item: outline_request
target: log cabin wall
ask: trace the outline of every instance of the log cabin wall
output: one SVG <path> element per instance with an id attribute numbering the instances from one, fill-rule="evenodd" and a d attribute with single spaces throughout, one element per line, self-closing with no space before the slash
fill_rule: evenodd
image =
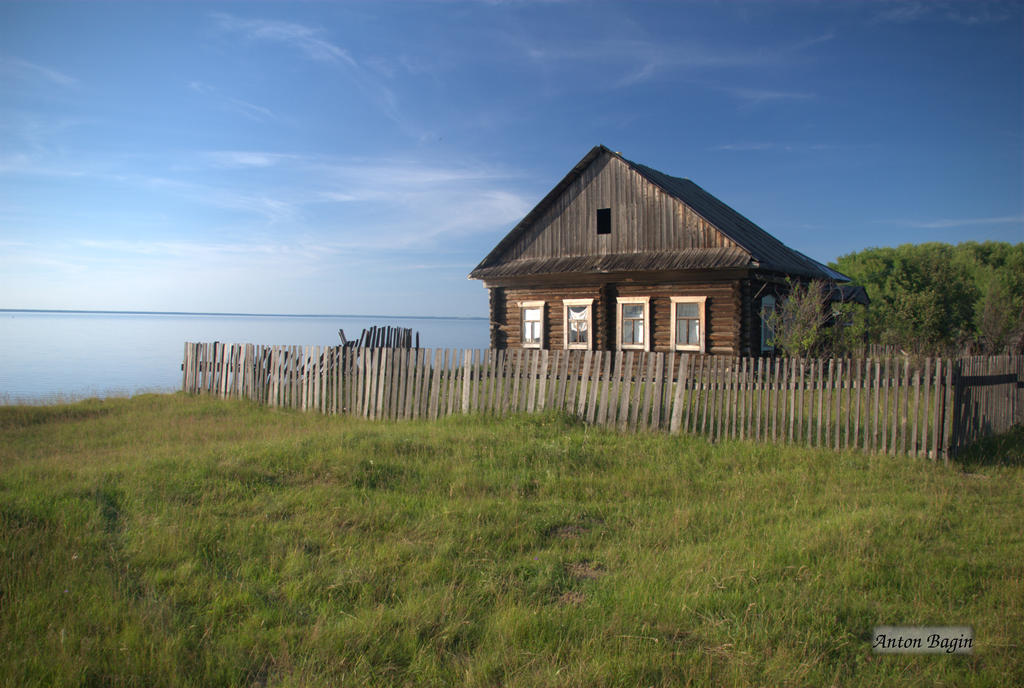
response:
<path id="1" fill-rule="evenodd" d="M 491 348 L 496 349 L 503 349 L 507 347 L 507 334 L 503 327 L 507 320 L 506 311 L 506 304 L 505 289 L 501 287 L 494 287 L 489 289 L 490 335 Z"/>
<path id="2" fill-rule="evenodd" d="M 522 348 L 521 338 L 522 328 L 520 303 L 524 302 L 544 301 L 544 336 L 542 346 L 549 349 L 563 349 L 564 337 L 564 318 L 563 299 L 574 299 L 593 298 L 593 325 L 596 348 L 607 348 L 608 343 L 605 334 L 608 330 L 607 318 L 603 307 L 604 299 L 602 285 L 595 284 L 587 286 L 560 287 L 554 286 L 532 287 L 511 287 L 503 289 L 505 320 L 498 326 L 507 348 Z"/>
<path id="3" fill-rule="evenodd" d="M 751 289 L 743 286 L 745 280 L 732 279 L 713 281 L 631 282 L 627 283 L 595 281 L 586 285 L 526 285 L 492 289 L 492 343 L 501 342 L 508 348 L 522 348 L 521 303 L 544 300 L 544 348 L 555 350 L 564 349 L 564 316 L 563 299 L 592 298 L 593 337 L 595 349 L 608 350 L 617 348 L 616 316 L 617 298 L 650 296 L 650 329 L 653 351 L 674 351 L 671 327 L 671 296 L 702 296 L 707 298 L 705 305 L 705 354 L 740 355 L 743 339 L 750 340 L 749 332 L 744 336 L 741 321 L 743 294 Z M 503 312 L 503 321 L 497 314 Z"/>
<path id="4" fill-rule="evenodd" d="M 705 353 L 737 355 L 740 351 L 740 280 L 692 283 L 686 282 L 617 285 L 615 297 L 650 296 L 650 331 L 654 351 L 674 351 L 673 334 L 671 330 L 671 296 L 703 296 L 708 298 L 705 304 Z M 611 305 L 614 310 L 615 302 L 613 298 Z"/>

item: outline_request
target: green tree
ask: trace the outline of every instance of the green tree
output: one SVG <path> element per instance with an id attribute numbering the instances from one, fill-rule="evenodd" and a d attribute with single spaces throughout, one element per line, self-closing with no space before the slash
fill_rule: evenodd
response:
<path id="1" fill-rule="evenodd" d="M 870 340 L 877 343 L 895 345 L 918 354 L 948 352 L 969 347 L 989 351 L 999 351 L 1008 346 L 1020 346 L 1022 310 L 1024 306 L 1024 244 L 966 242 L 956 245 L 938 243 L 908 244 L 893 248 L 872 248 L 840 257 L 833 266 L 867 289 L 871 302 L 865 326 Z"/>

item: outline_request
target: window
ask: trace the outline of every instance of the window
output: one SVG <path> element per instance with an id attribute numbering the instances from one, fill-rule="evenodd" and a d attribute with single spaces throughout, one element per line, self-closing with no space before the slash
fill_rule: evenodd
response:
<path id="1" fill-rule="evenodd" d="M 617 320 L 620 349 L 634 349 L 649 350 L 649 345 L 648 327 L 649 323 L 649 297 L 620 297 L 617 302 Z"/>
<path id="2" fill-rule="evenodd" d="M 768 352 L 774 349 L 772 342 L 774 338 L 774 332 L 771 327 L 769 321 L 768 316 L 776 311 L 776 299 L 774 295 L 765 295 L 761 300 L 761 308 L 760 312 L 761 322 L 761 352 Z"/>
<path id="3" fill-rule="evenodd" d="M 675 350 L 705 352 L 705 317 L 706 297 L 671 297 L 673 345 Z"/>
<path id="4" fill-rule="evenodd" d="M 520 302 L 522 326 L 522 346 L 528 348 L 541 348 L 543 344 L 543 321 L 544 301 Z"/>
<path id="5" fill-rule="evenodd" d="M 592 349 L 592 307 L 593 299 L 564 299 L 563 303 L 564 309 L 564 336 L 563 345 L 565 349 Z"/>
<path id="6" fill-rule="evenodd" d="M 603 208 L 601 209 L 597 209 L 597 235 L 606 235 L 611 233 L 611 208 Z"/>

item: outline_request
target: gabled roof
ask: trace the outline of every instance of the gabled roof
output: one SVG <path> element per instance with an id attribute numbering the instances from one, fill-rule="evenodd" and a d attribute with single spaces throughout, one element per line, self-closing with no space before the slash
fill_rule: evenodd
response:
<path id="1" fill-rule="evenodd" d="M 866 306 L 870 305 L 870 299 L 864 286 L 846 284 L 834 284 L 829 287 L 828 294 L 829 301 L 841 303 L 855 303 Z"/>
<path id="2" fill-rule="evenodd" d="M 847 282 L 848 277 L 790 248 L 742 215 L 688 179 L 674 177 L 627 159 L 600 144 L 593 148 L 498 244 L 470 274 L 470 278 L 477 279 L 540 274 L 659 270 L 715 269 L 720 268 L 749 268 L 808 278 Z M 602 155 L 609 155 L 621 161 L 643 178 L 676 200 L 685 204 L 740 248 L 701 248 L 637 253 L 503 260 L 505 252 L 527 232 L 575 181 Z"/>

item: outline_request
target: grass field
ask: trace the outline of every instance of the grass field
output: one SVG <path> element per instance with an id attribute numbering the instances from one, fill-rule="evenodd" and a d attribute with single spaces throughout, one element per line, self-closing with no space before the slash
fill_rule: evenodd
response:
<path id="1" fill-rule="evenodd" d="M 494 420 L 459 416 L 432 423 L 384 423 L 282 411 L 179 395 L 154 395 L 56 406 L 0 408 L 0 686 L 515 686 L 838 685 L 1003 686 L 1024 684 L 1024 433 L 992 442 L 956 465 L 736 442 L 713 445 L 697 438 L 600 432 L 555 414 Z M 874 655 L 869 644 L 873 625 L 972 625 L 976 640 L 974 655 Z"/>

